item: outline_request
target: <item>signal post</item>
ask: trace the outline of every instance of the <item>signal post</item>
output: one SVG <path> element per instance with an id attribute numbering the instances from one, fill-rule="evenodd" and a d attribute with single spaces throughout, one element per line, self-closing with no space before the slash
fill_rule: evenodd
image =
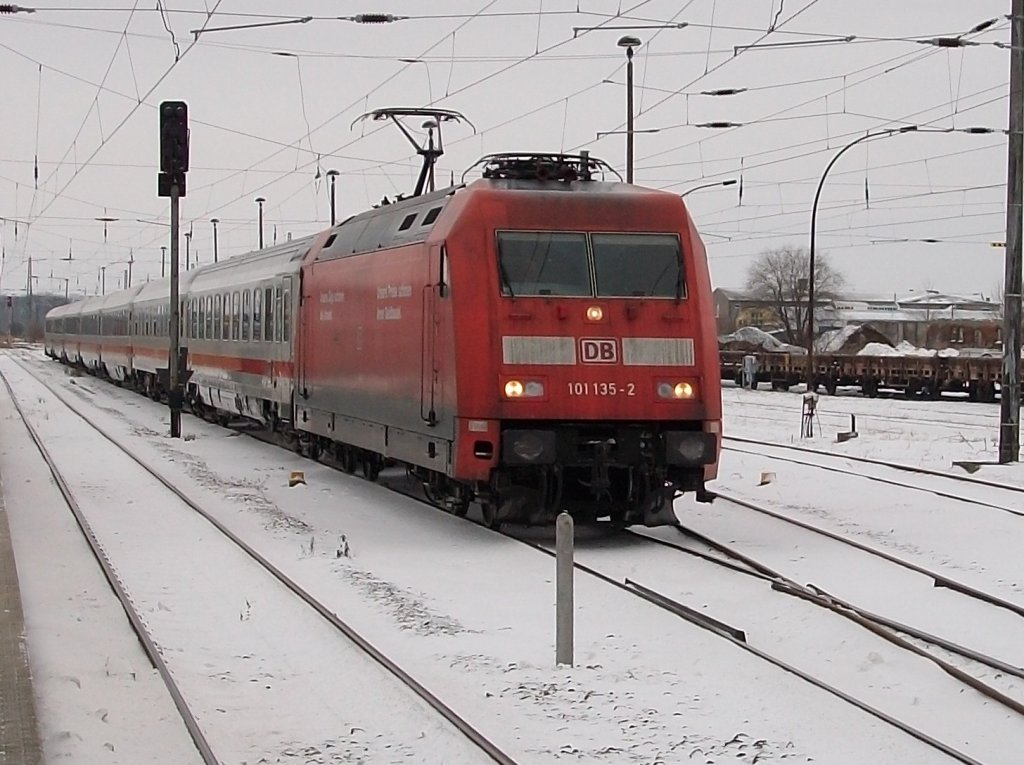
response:
<path id="1" fill-rule="evenodd" d="M 186 195 L 186 174 L 189 164 L 189 135 L 186 103 L 182 101 L 165 101 L 160 104 L 160 172 L 158 178 L 158 196 L 170 198 L 170 250 L 171 256 L 169 310 L 169 346 L 167 388 L 170 413 L 170 436 L 178 439 L 181 435 L 181 413 L 183 398 L 183 365 L 180 343 L 179 252 L 179 199 Z"/>

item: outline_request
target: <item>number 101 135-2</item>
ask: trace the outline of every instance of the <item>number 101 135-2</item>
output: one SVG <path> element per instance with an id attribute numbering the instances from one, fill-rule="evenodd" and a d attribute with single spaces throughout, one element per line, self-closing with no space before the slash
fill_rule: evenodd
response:
<path id="1" fill-rule="evenodd" d="M 636 396 L 636 385 L 631 382 L 626 383 L 606 382 L 567 382 L 569 396 Z"/>

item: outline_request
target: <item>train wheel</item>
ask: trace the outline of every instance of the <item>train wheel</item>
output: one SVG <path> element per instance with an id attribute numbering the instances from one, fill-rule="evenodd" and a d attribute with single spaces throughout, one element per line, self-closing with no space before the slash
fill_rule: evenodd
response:
<path id="1" fill-rule="evenodd" d="M 359 466 L 358 456 L 352 447 L 345 446 L 341 447 L 339 456 L 342 469 L 349 474 L 354 474 Z"/>
<path id="2" fill-rule="evenodd" d="M 370 481 L 376 481 L 380 472 L 380 462 L 375 454 L 368 454 L 363 457 L 362 464 L 362 471 L 364 478 Z"/>
<path id="3" fill-rule="evenodd" d="M 498 519 L 498 506 L 496 502 L 484 500 L 480 502 L 482 522 L 487 528 L 495 530 L 500 530 L 502 523 Z"/>

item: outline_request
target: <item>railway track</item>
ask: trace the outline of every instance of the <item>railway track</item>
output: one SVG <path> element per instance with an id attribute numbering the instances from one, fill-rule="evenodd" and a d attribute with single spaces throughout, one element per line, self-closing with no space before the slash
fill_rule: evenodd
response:
<path id="1" fill-rule="evenodd" d="M 855 607 L 811 586 L 804 587 L 748 557 L 736 554 L 736 562 L 697 553 L 684 547 L 645 534 L 627 531 L 626 534 L 646 544 L 657 544 L 690 555 L 698 555 L 711 564 L 764 581 L 775 590 L 801 599 L 821 608 L 849 619 L 901 649 L 928 660 L 959 682 L 1017 715 L 1024 716 L 1024 704 L 954 665 L 900 637 L 900 631 L 982 665 L 1024 679 L 1024 670 L 997 659 L 919 630 L 907 627 Z M 801 666 L 805 662 L 784 659 L 777 651 L 761 647 L 764 637 L 737 623 L 736 619 L 709 615 L 704 608 L 686 604 L 666 593 L 664 588 L 653 588 L 627 576 L 621 577 L 608 573 L 606 564 L 577 562 L 573 562 L 576 570 L 626 592 L 710 632 L 772 665 L 792 674 L 917 739 L 959 762 L 970 763 L 984 762 L 899 717 L 824 678 L 818 673 Z M 535 541 L 513 535 L 519 541 L 551 557 L 555 556 L 553 543 Z M 690 593 L 690 600 L 702 601 L 697 593 Z M 630 557 L 637 555 L 638 551 L 630 549 Z"/>
<path id="2" fill-rule="evenodd" d="M 967 763 L 980 762 L 968 754 L 940 741 L 916 728 L 877 708 L 872 706 L 806 672 L 768 652 L 749 645 L 745 642 L 746 636 L 743 630 L 716 619 L 710 619 L 698 609 L 692 608 L 665 594 L 658 589 L 652 588 L 631 579 L 619 581 L 595 568 L 583 566 L 578 566 L 582 571 L 592 568 L 588 574 L 628 592 L 676 615 L 694 622 L 726 639 L 758 657 L 779 667 L 832 694 L 901 730 L 958 761 Z"/>
<path id="3" fill-rule="evenodd" d="M 72 412 L 79 423 L 104 439 L 113 454 L 125 464 L 128 460 L 144 474 L 151 487 L 160 486 L 181 507 L 217 531 L 216 544 L 229 545 L 234 552 L 257 564 L 261 577 L 270 577 L 285 588 L 292 597 L 292 607 L 314 612 L 336 637 L 342 637 L 348 651 L 354 649 L 369 659 L 404 690 L 388 692 L 391 697 L 411 694 L 416 700 L 407 699 L 402 715 L 410 716 L 405 744 L 413 748 L 415 740 L 430 723 L 424 722 L 429 713 L 441 718 L 451 735 L 464 742 L 454 748 L 471 759 L 514 765 L 514 760 L 394 661 L 248 543 L 114 437 L 47 383 L 16 361 L 19 368 Z M 23 422 L 87 539 L 93 553 L 120 601 L 147 655 L 160 673 L 204 763 L 210 764 L 226 761 L 217 757 L 210 733 L 197 722 L 198 717 L 159 646 L 160 642 L 147 626 L 147 618 L 136 605 L 121 573 L 105 550 L 115 546 L 108 533 L 105 542 L 94 530 L 69 480 L 22 406 L 5 372 L 0 367 L 0 376 Z M 193 533 L 189 558 L 199 556 L 202 546 Z M 163 580 L 174 581 L 182 572 L 168 569 Z M 257 591 L 266 592 L 268 586 L 256 584 Z M 147 559 L 147 565 L 156 565 L 155 557 Z M 379 686 L 379 678 L 367 684 Z M 159 544 L 168 545 L 166 536 Z"/>
<path id="4" fill-rule="evenodd" d="M 884 417 L 873 411 L 859 407 L 855 411 L 852 406 L 850 411 L 826 410 L 821 409 L 829 402 L 834 401 L 836 397 L 825 397 L 819 401 L 818 418 L 836 421 L 837 426 L 848 423 L 851 415 L 857 418 L 863 423 L 882 421 L 890 425 L 894 422 L 912 425 L 940 426 L 946 428 L 979 429 L 994 433 L 998 426 L 998 415 L 985 413 L 983 406 L 981 413 L 971 412 L 950 411 L 946 417 L 917 417 L 906 414 L 886 413 Z M 783 413 L 785 417 L 772 417 L 744 414 L 760 420 L 788 422 L 798 425 L 801 402 L 795 395 L 790 406 L 766 402 L 758 400 L 756 405 L 758 410 L 766 410 Z M 745 403 L 741 397 L 734 397 L 733 403 Z M 979 422 L 979 417 L 991 419 L 991 423 Z M 970 404 L 974 409 L 978 404 Z M 851 399 L 858 402 L 863 399 Z"/>
<path id="5" fill-rule="evenodd" d="M 774 460 L 812 467 L 836 473 L 858 477 L 885 484 L 923 491 L 942 497 L 996 510 L 1024 518 L 1024 487 L 876 459 L 845 454 L 838 454 L 791 445 L 766 442 L 748 438 L 725 436 L 723 450 L 765 457 Z M 988 497 L 968 496 L 951 489 L 936 488 L 935 482 L 959 489 L 966 486 L 978 487 Z M 865 467 L 860 471 L 847 467 L 851 462 Z M 927 482 L 914 482 L 917 477 L 927 478 Z M 756 448 L 743 448 L 748 445 Z"/>

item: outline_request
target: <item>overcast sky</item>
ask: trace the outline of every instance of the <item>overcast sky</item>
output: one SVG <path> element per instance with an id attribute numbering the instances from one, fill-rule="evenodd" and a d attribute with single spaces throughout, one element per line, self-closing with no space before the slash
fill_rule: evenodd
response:
<path id="1" fill-rule="evenodd" d="M 915 124 L 933 127 L 1007 127 L 1009 50 L 1009 0 L 478 0 L 362 2 L 226 0 L 65 0 L 30 14 L 0 15 L 0 212 L 5 259 L 0 291 L 25 291 L 28 255 L 33 257 L 36 291 L 95 291 L 104 265 L 107 292 L 117 288 L 131 256 L 134 280 L 160 276 L 160 245 L 167 244 L 168 200 L 156 197 L 159 102 L 185 99 L 191 116 L 191 166 L 181 219 L 201 264 L 212 260 L 214 216 L 219 218 L 219 254 L 225 258 L 257 247 L 257 196 L 265 197 L 266 241 L 311 233 L 330 224 L 326 170 L 338 169 L 337 206 L 340 219 L 413 187 L 419 164 L 413 148 L 392 125 L 354 122 L 363 112 L 386 106 L 434 106 L 461 111 L 475 125 L 445 124 L 439 182 L 456 178 L 484 153 L 516 150 L 589 151 L 624 171 L 625 55 L 615 42 L 626 33 L 643 40 L 634 57 L 636 131 L 635 151 L 636 183 L 680 193 L 711 181 L 743 178 L 740 185 L 699 190 L 686 198 L 707 243 L 714 286 L 742 287 L 750 262 L 767 247 L 808 247 L 811 203 L 824 168 L 839 149 L 868 130 Z M 818 244 L 856 292 L 888 293 L 927 289 L 1000 297 L 1004 259 L 1005 219 L 1006 135 L 904 134 L 859 145 L 846 152 L 828 175 L 818 212 Z M 947 50 L 918 41 L 963 34 L 988 19 L 999 19 L 967 47 Z M 336 18 L 370 12 L 409 17 L 372 26 Z M 698 127 L 713 120 L 743 124 L 726 130 Z M 745 88 L 733 96 L 701 95 L 719 88 Z M 269 23 L 273 26 L 228 30 L 216 28 Z"/>

